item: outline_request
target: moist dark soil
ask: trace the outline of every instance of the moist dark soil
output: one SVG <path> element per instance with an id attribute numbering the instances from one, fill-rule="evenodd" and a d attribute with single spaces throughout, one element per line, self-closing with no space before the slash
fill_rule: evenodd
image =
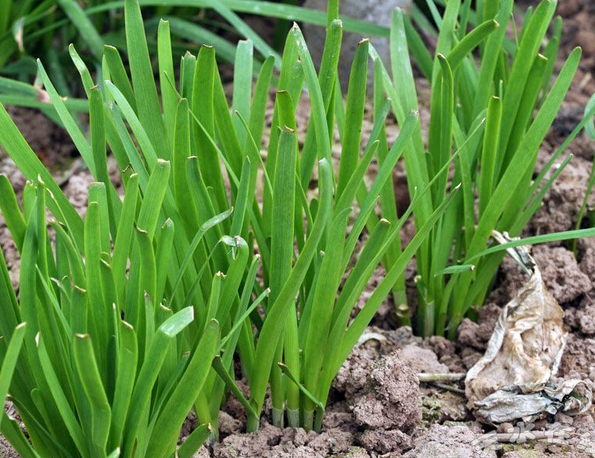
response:
<path id="1" fill-rule="evenodd" d="M 417 374 L 464 373 L 482 356 L 502 307 L 517 293 L 526 279 L 511 259 L 505 259 L 499 271 L 494 288 L 480 312 L 478 321 L 464 320 L 454 343 L 439 336 L 424 339 L 414 336 L 409 328 L 394 329 L 395 317 L 388 300 L 341 369 L 334 383 L 321 434 L 300 429 L 279 429 L 270 425 L 266 414 L 257 433 L 244 433 L 245 413 L 240 403 L 231 396 L 221 413 L 220 442 L 203 447 L 197 456 L 220 458 L 276 457 L 280 458 L 349 457 L 484 458 L 595 457 L 595 416 L 593 410 L 576 418 L 558 414 L 532 424 L 501 425 L 497 430 L 478 423 L 467 408 L 462 383 L 420 383 Z M 532 252 L 548 288 L 564 309 L 568 341 L 558 374 L 559 378 L 575 378 L 595 382 L 595 238 L 578 241 L 577 257 L 564 244 L 551 244 L 535 247 Z M 578 44 L 583 47 L 583 61 L 568 97 L 540 152 L 538 170 L 582 118 L 584 106 L 595 90 L 595 1 L 563 0 L 557 10 L 564 18 L 563 57 Z M 87 186 L 93 179 L 75 160 L 76 151 L 65 132 L 41 115 L 31 110 L 11 108 L 10 112 L 39 157 L 52 169 L 81 214 L 85 212 Z M 574 229 L 585 192 L 595 148 L 595 144 L 582 134 L 568 149 L 575 156 L 546 197 L 543 205 L 523 233 L 529 235 Z M 18 285 L 19 258 L 0 214 L 0 245 L 5 255 L 14 285 Z M 10 161 L 0 153 L 0 172 L 8 175 L 18 191 L 26 182 Z M 402 168 L 395 171 L 396 193 L 403 209 L 407 204 L 405 175 Z M 17 456 L 0 437 L 2 456 Z M 186 436 L 195 427 L 195 419 L 189 418 L 182 436 Z M 415 273 L 414 261 L 407 272 L 411 284 Z M 420 83 L 420 97 L 428 93 L 427 84 Z M 404 231 L 404 242 L 411 238 L 410 224 Z M 373 281 L 362 298 L 362 304 L 374 288 Z M 308 111 L 306 106 L 297 115 L 307 120 Z M 421 111 L 421 119 L 428 119 L 427 104 Z M 396 129 L 389 129 L 388 135 L 396 136 Z M 410 302 L 415 303 L 413 287 Z"/>

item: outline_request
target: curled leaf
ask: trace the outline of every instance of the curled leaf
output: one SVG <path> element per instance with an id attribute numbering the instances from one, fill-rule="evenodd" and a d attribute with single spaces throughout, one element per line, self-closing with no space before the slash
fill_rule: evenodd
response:
<path id="1" fill-rule="evenodd" d="M 567 334 L 563 327 L 564 312 L 544 284 L 539 270 L 526 248 L 521 246 L 509 249 L 509 253 L 530 277 L 526 285 L 504 308 L 498 320 L 484 356 L 469 370 L 465 382 L 468 404 L 480 421 L 492 424 L 512 421 L 516 419 L 536 419 L 548 413 L 553 414 L 561 410 L 569 415 L 584 412 L 591 404 L 592 388 L 580 380 L 568 380 L 557 386 L 549 380 L 556 374 L 565 347 Z M 494 237 L 501 243 L 509 242 L 509 238 L 495 232 Z"/>
<path id="2" fill-rule="evenodd" d="M 532 393 L 523 393 L 523 387 L 517 386 L 509 386 L 501 388 L 476 404 L 478 416 L 491 424 L 510 422 L 517 419 L 536 419 L 547 413 L 554 415 L 559 411 L 567 415 L 573 416 L 586 412 L 591 407 L 592 389 L 590 383 L 579 380 L 567 380 L 558 385 L 547 383 L 542 389 Z"/>

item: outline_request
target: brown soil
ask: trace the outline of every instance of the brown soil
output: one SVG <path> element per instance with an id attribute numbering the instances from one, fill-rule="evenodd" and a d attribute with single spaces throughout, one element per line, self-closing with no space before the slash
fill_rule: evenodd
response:
<path id="1" fill-rule="evenodd" d="M 595 457 L 595 416 L 593 412 L 574 418 L 559 414 L 532 425 L 502 425 L 495 431 L 478 423 L 467 409 L 461 383 L 419 384 L 417 373 L 463 373 L 474 364 L 484 352 L 502 306 L 516 294 L 525 279 L 513 261 L 504 259 L 494 288 L 477 321 L 463 320 L 456 343 L 440 337 L 424 339 L 413 336 L 409 328 L 391 329 L 394 318 L 389 303 L 367 332 L 340 371 L 334 383 L 322 432 L 318 434 L 300 429 L 280 430 L 270 425 L 265 417 L 259 432 L 244 434 L 245 414 L 242 407 L 234 398 L 230 398 L 221 417 L 221 442 L 201 449 L 197 457 L 235 458 L 264 457 L 294 458 L 328 457 L 484 458 Z M 578 259 L 561 243 L 537 247 L 532 251 L 547 286 L 565 310 L 565 324 L 569 331 L 567 347 L 560 366 L 559 376 L 595 381 L 595 240 L 583 240 L 578 243 Z M 577 43 L 584 47 L 584 59 L 570 94 L 541 151 L 539 162 L 542 166 L 582 117 L 582 109 L 595 88 L 595 3 L 590 1 L 564 0 L 558 7 L 565 19 L 563 48 L 566 55 Z M 595 147 L 585 136 L 580 136 L 569 149 L 575 157 L 548 194 L 541 208 L 525 231 L 526 235 L 573 229 L 584 194 Z M 31 110 L 11 109 L 12 114 L 42 161 L 58 172 L 71 166 L 75 150 L 64 131 Z M 65 191 L 81 212 L 85 211 L 87 185 L 91 180 L 88 172 L 79 170 L 64 183 Z M 14 284 L 18 281 L 19 262 L 16 250 L 0 214 L 0 245 L 6 257 Z M 0 172 L 8 175 L 19 192 L 26 182 L 10 161 L 0 155 Z M 15 456 L 0 437 L 2 456 Z M 406 184 L 401 170 L 395 176 L 401 189 Z M 408 270 L 408 279 L 413 280 L 414 264 Z M 193 422 L 189 420 L 184 436 L 192 429 Z M 428 113 L 422 109 L 422 119 Z"/>

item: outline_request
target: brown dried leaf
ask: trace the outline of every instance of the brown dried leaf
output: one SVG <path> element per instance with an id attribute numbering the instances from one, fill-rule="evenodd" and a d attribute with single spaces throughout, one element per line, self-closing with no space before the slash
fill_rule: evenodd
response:
<path id="1" fill-rule="evenodd" d="M 466 393 L 469 407 L 476 412 L 480 420 L 489 423 L 497 423 L 514 419 L 538 416 L 547 412 L 554 413 L 569 403 L 576 405 L 573 411 L 582 412 L 587 402 L 590 406 L 591 389 L 588 385 L 586 395 L 579 401 L 574 389 L 581 381 L 566 381 L 559 387 L 548 384 L 551 377 L 556 373 L 565 347 L 567 334 L 563 328 L 563 310 L 547 290 L 537 266 L 524 247 L 509 249 L 509 253 L 530 276 L 528 282 L 518 295 L 505 306 L 498 320 L 484 356 L 469 370 L 465 382 Z M 494 234 L 499 241 L 509 241 L 500 234 Z"/>

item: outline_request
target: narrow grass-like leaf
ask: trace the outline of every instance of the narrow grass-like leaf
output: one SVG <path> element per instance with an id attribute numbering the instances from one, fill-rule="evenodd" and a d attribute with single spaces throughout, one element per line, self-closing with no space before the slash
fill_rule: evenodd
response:
<path id="1" fill-rule="evenodd" d="M 481 161 L 481 173 L 479 183 L 480 209 L 480 214 L 483 214 L 491 196 L 494 188 L 496 168 L 496 163 L 502 111 L 502 106 L 501 99 L 495 97 L 492 98 L 488 107 L 487 119 Z"/>
<path id="2" fill-rule="evenodd" d="M 101 379 L 95 358 L 90 336 L 88 335 L 75 335 L 73 350 L 74 360 L 83 386 L 88 397 L 92 412 L 92 431 L 91 440 L 95 449 L 94 453 L 105 453 L 109 432 L 111 417 L 111 410 Z"/>
<path id="3" fill-rule="evenodd" d="M 136 113 L 136 101 L 130 80 L 128 76 L 120 55 L 118 51 L 115 47 L 106 45 L 104 48 L 104 53 L 105 59 L 109 68 L 111 81 L 117 86 L 133 109 Z"/>
<path id="4" fill-rule="evenodd" d="M 160 89 L 162 98 L 165 128 L 167 132 L 170 143 L 173 141 L 174 127 L 178 101 L 176 91 L 169 83 L 168 78 L 174 78 L 173 56 L 172 56 L 170 31 L 168 22 L 161 20 L 159 24 L 158 33 L 158 51 L 159 71 Z"/>
<path id="5" fill-rule="evenodd" d="M 138 357 L 138 346 L 134 329 L 127 323 L 122 321 L 119 325 L 120 346 L 116 382 L 112 407 L 112 418 L 109 443 L 111 449 L 122 443 L 122 436 L 129 405 L 133 391 L 136 373 Z"/>
<path id="6" fill-rule="evenodd" d="M 5 354 L 3 356 L 3 360 L 0 372 L 0 399 L 5 400 L 8 393 L 10 384 L 12 380 L 13 374 L 18 361 L 18 357 L 23 343 L 26 323 L 23 323 L 16 327 L 12 335 Z M 0 417 L 0 422 L 2 421 L 2 417 Z"/>
<path id="7" fill-rule="evenodd" d="M 360 126 L 363 120 L 366 97 L 369 41 L 363 40 L 358 46 L 354 59 L 350 76 L 348 96 L 347 101 L 345 125 L 347 126 L 343 139 L 340 167 L 339 176 L 337 187 L 337 194 L 339 198 L 355 170 L 359 157 L 361 134 L 361 130 L 356 128 L 349 128 L 349 126 Z"/>
<path id="8" fill-rule="evenodd" d="M 514 247 L 561 241 L 583 238 L 595 237 L 595 228 L 590 228 L 588 229 L 574 230 L 533 236 L 515 240 L 502 244 L 497 245 L 487 249 L 473 256 L 468 258 L 469 261 L 483 257 L 490 254 L 506 250 Z"/>
<path id="9" fill-rule="evenodd" d="M 130 60 L 130 68 L 139 117 L 146 127 L 147 134 L 162 158 L 168 159 L 170 155 L 167 143 L 164 125 L 160 114 L 161 110 L 146 42 L 146 38 L 138 0 L 125 0 L 125 24 L 128 52 L 128 56 Z"/>
<path id="10" fill-rule="evenodd" d="M 154 236 L 160 214 L 160 212 L 167 189 L 171 167 L 169 162 L 159 159 L 157 162 L 155 170 L 152 174 L 138 215 L 138 226 L 147 232 L 151 238 Z"/>
<path id="11" fill-rule="evenodd" d="M 205 331 L 197 348 L 175 390 L 162 411 L 157 422 L 147 450 L 147 457 L 159 458 L 171 452 L 175 447 L 177 440 L 174 433 L 181 428 L 182 424 L 201 389 L 206 379 L 211 362 L 217 349 L 219 337 L 219 324 L 213 319 L 207 324 Z"/>
<path id="12" fill-rule="evenodd" d="M 252 90 L 253 58 L 253 46 L 252 42 L 243 40 L 238 43 L 234 66 L 234 80 L 232 109 L 245 119 L 250 119 L 250 101 Z M 234 120 L 235 129 L 239 134 L 239 139 L 241 144 L 245 143 L 245 135 L 241 126 L 241 121 L 236 117 Z"/>
<path id="13" fill-rule="evenodd" d="M 180 458 L 190 458 L 194 457 L 203 443 L 207 440 L 211 433 L 212 429 L 209 424 L 204 424 L 198 426 L 186 439 L 177 450 L 177 456 Z"/>

